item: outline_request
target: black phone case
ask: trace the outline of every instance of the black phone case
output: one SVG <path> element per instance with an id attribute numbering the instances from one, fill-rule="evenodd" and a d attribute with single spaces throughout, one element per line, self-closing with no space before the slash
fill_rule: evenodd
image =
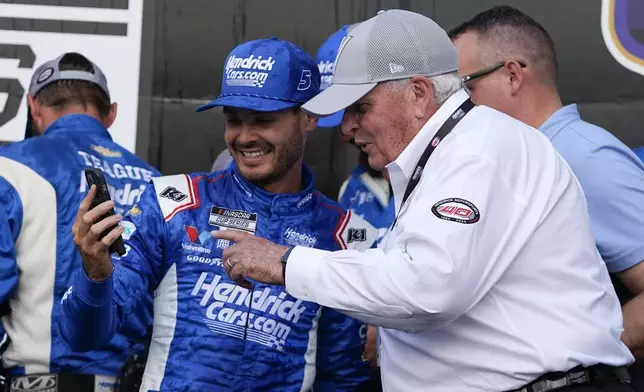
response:
<path id="1" fill-rule="evenodd" d="M 101 169 L 92 168 L 84 171 L 88 188 L 89 190 L 92 185 L 96 185 L 97 191 L 90 208 L 91 209 L 106 201 L 110 200 L 110 197 L 106 181 L 103 173 Z M 124 241 L 120 235 L 115 242 L 109 247 L 109 253 L 116 254 L 120 256 L 125 255 L 125 248 Z M 114 210 L 112 208 L 108 213 L 99 219 L 99 221 L 115 214 Z M 116 226 L 112 226 L 105 231 L 101 236 L 101 239 L 110 232 Z"/>

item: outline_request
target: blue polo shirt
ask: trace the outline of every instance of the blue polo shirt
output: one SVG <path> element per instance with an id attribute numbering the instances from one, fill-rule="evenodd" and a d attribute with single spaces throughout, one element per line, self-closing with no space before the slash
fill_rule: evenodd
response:
<path id="1" fill-rule="evenodd" d="M 580 117 L 576 105 L 572 104 L 559 109 L 539 128 L 551 141 L 556 149 L 567 162 L 578 179 L 586 197 L 593 233 L 599 252 L 606 263 L 609 272 L 618 272 L 629 268 L 644 260 L 644 164 L 636 154 L 614 136 L 604 129 L 584 121 Z"/>

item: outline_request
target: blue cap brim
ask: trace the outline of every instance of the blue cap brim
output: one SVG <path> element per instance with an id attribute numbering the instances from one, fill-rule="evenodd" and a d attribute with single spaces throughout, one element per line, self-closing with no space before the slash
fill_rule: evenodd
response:
<path id="1" fill-rule="evenodd" d="M 344 109 L 340 111 L 335 113 L 329 116 L 319 118 L 317 124 L 318 127 L 330 128 L 340 126 L 341 123 L 343 118 L 344 113 Z"/>
<path id="2" fill-rule="evenodd" d="M 216 107 L 223 106 L 265 112 L 270 112 L 284 110 L 301 104 L 300 103 L 278 100 L 260 97 L 251 96 L 229 95 L 230 96 L 220 97 L 212 101 L 197 108 L 196 111 L 199 112 L 207 110 Z"/>

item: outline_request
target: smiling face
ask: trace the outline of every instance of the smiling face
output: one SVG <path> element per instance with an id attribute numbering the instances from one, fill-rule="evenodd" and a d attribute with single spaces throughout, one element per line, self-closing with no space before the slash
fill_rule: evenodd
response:
<path id="1" fill-rule="evenodd" d="M 306 138 L 306 134 L 315 128 L 315 120 L 304 114 L 298 109 L 290 109 L 274 112 L 261 112 L 243 109 L 224 107 L 225 121 L 225 140 L 239 170 L 243 177 L 264 187 L 282 179 L 297 165 L 301 165 Z"/>

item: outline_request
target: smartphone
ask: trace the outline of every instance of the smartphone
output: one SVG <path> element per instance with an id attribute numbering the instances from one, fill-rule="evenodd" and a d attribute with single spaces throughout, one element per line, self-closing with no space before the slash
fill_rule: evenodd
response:
<path id="1" fill-rule="evenodd" d="M 109 193 L 106 181 L 102 170 L 94 168 L 84 170 L 84 172 L 88 188 L 89 190 L 92 185 L 96 185 L 97 191 L 90 208 L 91 210 L 100 204 L 111 199 Z M 109 253 L 116 254 L 119 256 L 125 255 L 125 243 L 120 235 L 114 243 L 109 247 Z M 112 208 L 109 212 L 99 219 L 99 221 L 116 214 Z M 100 237 L 101 239 L 110 232 L 116 225 L 107 229 Z"/>

